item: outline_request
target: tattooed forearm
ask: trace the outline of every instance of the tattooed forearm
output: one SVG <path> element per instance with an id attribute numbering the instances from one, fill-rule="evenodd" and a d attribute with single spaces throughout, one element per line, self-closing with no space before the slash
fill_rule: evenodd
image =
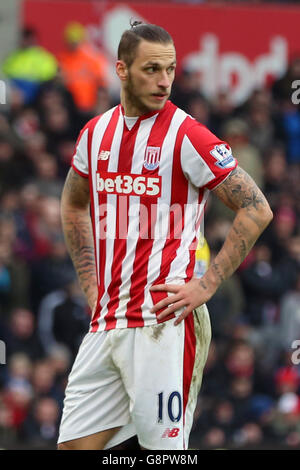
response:
<path id="1" fill-rule="evenodd" d="M 211 265 L 211 268 L 214 272 L 216 276 L 219 281 L 219 282 L 223 282 L 225 279 L 224 273 L 223 273 L 225 265 L 222 262 L 222 269 L 220 269 L 220 265 L 214 261 L 213 261 Z"/>
<path id="2" fill-rule="evenodd" d="M 261 233 L 265 229 L 266 225 L 266 222 L 268 219 L 258 217 L 257 214 L 253 213 L 253 212 L 249 210 L 246 212 L 246 216 L 253 221 Z"/>
<path id="3" fill-rule="evenodd" d="M 236 237 L 235 244 L 235 248 L 237 248 L 241 256 L 241 260 L 243 260 L 246 256 L 250 248 L 251 244 L 247 233 L 245 233 L 244 227 L 242 222 L 240 222 L 236 224 L 238 225 L 233 225 L 232 229 Z"/>
<path id="4" fill-rule="evenodd" d="M 230 175 L 225 181 L 214 190 L 214 193 L 229 207 L 236 211 L 236 216 L 222 248 L 213 261 L 203 278 L 203 282 L 208 284 L 217 288 L 223 281 L 231 276 L 243 261 L 253 246 L 256 240 L 272 219 L 272 213 L 266 200 L 262 193 L 248 174 L 238 167 Z"/>
<path id="5" fill-rule="evenodd" d="M 67 247 L 78 276 L 80 285 L 86 296 L 90 305 L 96 301 L 96 275 L 94 249 L 91 225 L 88 214 L 81 214 L 69 210 L 65 215 L 63 225 L 64 233 Z"/>
<path id="6" fill-rule="evenodd" d="M 236 217 L 223 245 L 220 251 L 212 262 L 208 270 L 204 276 L 204 280 L 210 285 L 216 288 L 225 280 L 229 278 L 236 270 L 245 258 L 253 246 L 260 232 L 252 221 L 246 217 L 244 212 L 239 212 Z"/>
<path id="7" fill-rule="evenodd" d="M 89 213 L 89 199 L 88 182 L 71 170 L 66 180 L 62 197 L 61 205 L 62 223 L 66 244 L 70 255 L 77 273 L 80 285 L 87 298 L 90 307 L 93 308 L 97 298 L 97 286 L 95 262 L 93 237 L 92 230 L 91 221 Z"/>

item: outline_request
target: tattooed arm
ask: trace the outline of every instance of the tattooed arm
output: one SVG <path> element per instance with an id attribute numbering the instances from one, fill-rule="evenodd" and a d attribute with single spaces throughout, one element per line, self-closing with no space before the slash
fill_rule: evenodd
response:
<path id="1" fill-rule="evenodd" d="M 213 192 L 224 204 L 237 213 L 227 236 L 224 245 L 212 263 L 203 282 L 208 285 L 211 283 L 218 287 L 222 281 L 229 278 L 236 270 L 247 255 L 260 235 L 271 221 L 273 216 L 268 203 L 263 194 L 249 175 L 242 168 L 237 167 Z"/>
<path id="2" fill-rule="evenodd" d="M 67 176 L 62 195 L 61 204 L 61 211 L 62 223 L 66 245 L 72 260 L 79 279 L 80 286 L 85 294 L 89 305 L 92 310 L 97 300 L 97 285 L 94 252 L 94 246 L 92 228 L 89 207 L 90 198 L 89 193 L 89 184 L 88 180 L 80 176 L 71 168 Z"/>
<path id="3" fill-rule="evenodd" d="M 184 311 L 176 320 L 175 325 L 181 321 L 198 306 L 209 300 L 223 281 L 229 278 L 236 270 L 247 255 L 260 235 L 271 221 L 273 216 L 270 207 L 263 194 L 249 175 L 238 166 L 230 174 L 213 192 L 224 204 L 237 213 L 223 246 L 201 279 L 194 278 L 183 286 L 165 285 L 152 286 L 151 290 L 172 292 L 174 295 L 157 303 L 152 310 L 153 313 L 165 308 L 157 318 L 163 318 L 181 308 L 185 307 Z M 170 306 L 170 299 L 173 300 Z"/>

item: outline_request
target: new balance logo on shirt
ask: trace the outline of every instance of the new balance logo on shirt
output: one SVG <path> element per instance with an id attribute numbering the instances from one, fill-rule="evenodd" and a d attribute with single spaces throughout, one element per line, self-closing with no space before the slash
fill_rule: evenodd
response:
<path id="1" fill-rule="evenodd" d="M 101 150 L 98 155 L 98 160 L 108 160 L 108 159 L 110 155 L 110 151 L 107 151 Z"/>

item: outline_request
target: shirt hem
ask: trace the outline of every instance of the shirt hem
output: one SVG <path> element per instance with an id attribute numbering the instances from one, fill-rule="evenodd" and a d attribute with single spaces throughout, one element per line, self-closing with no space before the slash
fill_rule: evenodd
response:
<path id="1" fill-rule="evenodd" d="M 116 329 L 120 329 L 137 328 L 141 328 L 149 326 L 159 325 L 167 321 L 174 320 L 175 322 L 176 316 L 172 316 L 171 318 L 167 318 L 159 321 L 149 322 L 137 325 L 130 325 L 126 324 L 119 326 L 112 326 L 107 328 L 106 326 L 101 327 L 98 327 L 96 331 L 91 331 L 94 326 L 90 326 L 89 333 L 96 333 L 102 331 L 108 331 Z"/>

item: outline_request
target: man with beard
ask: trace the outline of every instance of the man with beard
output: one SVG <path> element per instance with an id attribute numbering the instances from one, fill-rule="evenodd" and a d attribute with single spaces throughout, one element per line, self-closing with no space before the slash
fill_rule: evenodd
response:
<path id="1" fill-rule="evenodd" d="M 209 317 L 205 303 L 211 298 L 221 283 L 236 270 L 272 217 L 267 201 L 250 177 L 239 167 L 227 144 L 221 141 L 206 128 L 168 100 L 175 74 L 176 54 L 173 41 L 168 32 L 158 26 L 136 22 L 121 36 L 115 70 L 121 82 L 121 104 L 88 122 L 79 135 L 71 169 L 67 177 L 62 197 L 62 219 L 66 242 L 81 284 L 92 312 L 90 328 L 81 345 L 68 381 L 59 438 L 58 449 L 108 449 L 135 435 L 142 449 L 187 449 L 193 416 L 211 336 Z M 223 246 L 201 279 L 193 276 L 201 216 L 209 191 L 213 192 L 237 214 Z"/>

